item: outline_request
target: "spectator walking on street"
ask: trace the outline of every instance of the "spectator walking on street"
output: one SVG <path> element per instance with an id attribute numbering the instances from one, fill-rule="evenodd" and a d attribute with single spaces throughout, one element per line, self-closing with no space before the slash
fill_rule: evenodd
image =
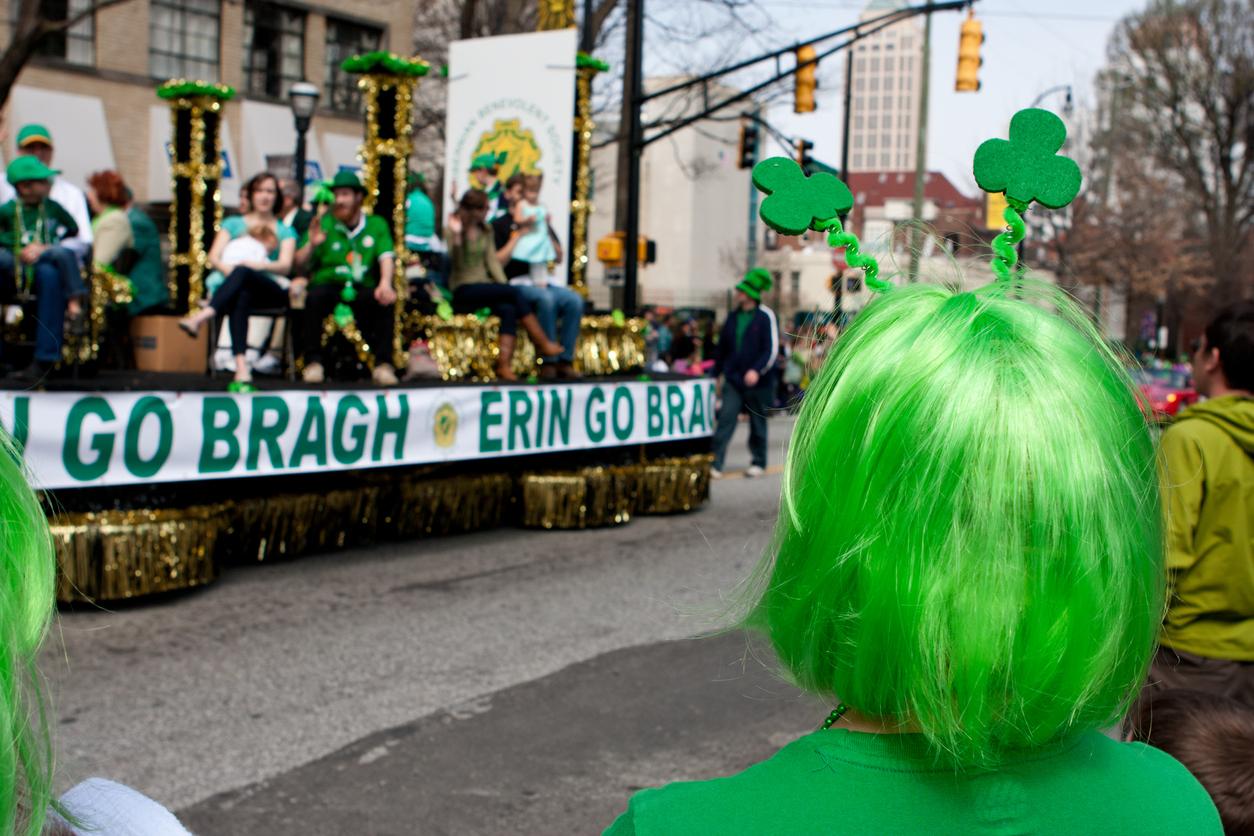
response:
<path id="1" fill-rule="evenodd" d="M 749 271 L 735 289 L 736 308 L 730 313 L 721 332 L 714 371 L 716 376 L 722 375 L 721 398 L 714 441 L 714 463 L 710 474 L 714 478 L 721 478 L 728 447 L 741 412 L 748 411 L 750 428 L 749 446 L 752 461 L 744 476 L 752 478 L 762 475 L 767 463 L 767 412 L 773 400 L 773 372 L 779 349 L 779 334 L 776 316 L 772 310 L 761 303 L 761 295 L 771 289 L 772 281 L 770 273 L 761 267 Z"/>
<path id="2" fill-rule="evenodd" d="M 1190 688 L 1232 697 L 1254 708 L 1254 394 L 1254 304 L 1242 303 L 1222 311 L 1206 328 L 1193 357 L 1196 388 L 1207 399 L 1183 411 L 1163 435 L 1161 442 L 1165 476 L 1169 601 L 1159 649 L 1150 672 L 1148 688 Z"/>

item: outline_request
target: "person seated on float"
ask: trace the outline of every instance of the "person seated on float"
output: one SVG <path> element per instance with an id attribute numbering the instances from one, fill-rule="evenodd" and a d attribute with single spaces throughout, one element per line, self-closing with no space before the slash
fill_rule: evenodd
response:
<path id="1" fill-rule="evenodd" d="M 504 152 L 497 153 L 490 152 L 480 154 L 473 159 L 470 165 L 470 188 L 482 192 L 487 196 L 489 203 L 486 220 L 490 223 L 500 216 L 509 212 L 509 203 L 504 194 L 504 187 L 498 176 L 500 168 L 506 161 L 508 155 Z"/>
<path id="2" fill-rule="evenodd" d="M 294 178 L 282 178 L 280 182 L 281 196 L 281 209 L 279 213 L 280 219 L 291 228 L 299 239 L 303 239 L 313 218 L 313 213 L 302 205 L 301 198 L 301 188 Z"/>
<path id="3" fill-rule="evenodd" d="M 490 201 L 484 191 L 472 189 L 463 194 L 456 210 L 449 219 L 446 235 L 450 254 L 450 288 L 453 293 L 452 305 L 455 311 L 467 314 L 487 307 L 499 320 L 499 352 L 496 372 L 499 379 L 510 381 L 518 379 L 512 370 L 512 361 L 516 340 L 517 326 L 521 324 L 535 346 L 539 356 L 557 356 L 563 352 L 563 347 L 549 339 L 520 288 L 510 285 L 497 258 L 493 231 L 486 221 Z"/>
<path id="4" fill-rule="evenodd" d="M 291 282 L 288 277 L 292 268 L 296 247 L 296 234 L 276 216 L 279 198 L 279 181 L 275 175 L 264 172 L 253 177 L 244 188 L 250 210 L 246 214 L 225 219 L 209 251 L 208 262 L 215 272 L 206 280 L 207 289 L 211 294 L 208 303 L 199 311 L 181 320 L 178 325 L 194 337 L 203 325 L 220 315 L 226 316 L 236 368 L 231 391 L 252 391 L 252 371 L 247 358 L 248 320 L 254 310 L 287 307 Z M 249 230 L 259 226 L 267 227 L 274 235 L 278 245 L 264 257 L 234 265 L 224 262 L 226 247 L 234 240 L 248 236 Z"/>
<path id="5" fill-rule="evenodd" d="M 167 283 L 167 274 L 161 250 L 162 234 L 148 215 L 134 202 L 131 189 L 125 188 L 126 199 L 125 212 L 131 227 L 133 256 L 128 274 L 132 285 L 132 301 L 128 306 L 128 313 L 132 316 L 140 315 L 161 307 L 169 303 L 169 289 Z"/>
<path id="6" fill-rule="evenodd" d="M 0 754 L 0 833 L 24 836 L 76 836 L 80 834 L 160 834 L 164 836 L 184 836 L 188 832 L 173 814 L 137 791 L 103 778 L 86 779 L 55 800 L 53 796 L 53 751 L 47 703 L 38 666 L 42 646 L 55 613 L 56 561 L 46 515 L 21 468 L 22 456 L 7 433 L 0 431 L 0 584 L 0 725 L 4 740 Z"/>
<path id="7" fill-rule="evenodd" d="M 576 379 L 580 377 L 573 364 L 575 347 L 578 341 L 585 306 L 583 296 L 565 286 L 556 284 L 556 277 L 550 276 L 542 285 L 534 281 L 532 264 L 516 257 L 518 245 L 538 223 L 536 217 L 523 215 L 518 209 L 524 198 L 526 176 L 517 172 L 505 184 L 505 196 L 512 210 L 491 222 L 498 259 L 511 285 L 517 287 L 531 306 L 549 338 L 555 341 L 560 340 L 564 350 L 561 355 L 544 357 L 540 372 L 542 378 Z"/>
<path id="8" fill-rule="evenodd" d="M 357 327 L 377 359 L 371 377 L 377 385 L 395 386 L 398 379 L 389 354 L 395 335 L 395 305 L 398 299 L 394 284 L 394 245 L 388 221 L 364 211 L 365 188 L 355 172 L 343 169 L 332 179 L 333 204 L 330 211 L 315 218 L 298 255 L 298 262 L 310 277 L 301 327 L 301 350 L 305 363 L 302 379 L 307 383 L 322 383 L 325 379 L 322 350 L 323 323 L 342 303 L 350 309 Z"/>
<path id="9" fill-rule="evenodd" d="M 77 235 L 76 222 L 62 206 L 49 198 L 51 179 L 56 173 L 34 156 L 24 155 L 14 159 L 7 169 L 7 177 L 19 196 L 0 207 L 0 303 L 13 303 L 33 292 L 36 301 L 34 358 L 30 366 L 16 374 L 18 378 L 32 383 L 43 379 L 61 359 L 66 317 L 81 325 L 83 313 L 82 304 L 86 291 L 76 256 L 61 243 Z"/>
<path id="10" fill-rule="evenodd" d="M 93 272 L 113 272 L 129 282 L 132 290 L 126 313 L 136 315 L 164 304 L 168 298 L 168 289 L 161 269 L 159 240 L 147 237 L 148 230 L 141 227 L 139 234 L 145 236 L 145 248 L 141 252 L 130 208 L 130 191 L 116 171 L 106 170 L 93 173 L 87 180 L 87 200 L 93 214 L 92 226 L 93 244 Z M 152 259 L 154 243 L 156 259 L 155 264 Z"/>

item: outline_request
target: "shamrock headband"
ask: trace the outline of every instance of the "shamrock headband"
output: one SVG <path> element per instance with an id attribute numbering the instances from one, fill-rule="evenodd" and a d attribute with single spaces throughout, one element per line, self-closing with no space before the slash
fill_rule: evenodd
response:
<path id="1" fill-rule="evenodd" d="M 1008 140 L 990 139 L 979 145 L 974 158 L 974 173 L 977 184 L 986 192 L 1005 194 L 1007 205 L 1003 215 L 1008 227 L 991 242 L 995 254 L 991 267 L 999 280 L 1006 281 L 1021 273 L 1016 246 L 1024 238 L 1025 228 L 1021 215 L 1034 201 L 1050 209 L 1059 209 L 1070 203 L 1078 193 L 1082 179 L 1079 167 L 1073 160 L 1057 155 L 1066 140 L 1066 126 L 1059 117 L 1049 111 L 1032 108 L 1017 112 L 1011 120 Z"/>
<path id="2" fill-rule="evenodd" d="M 852 267 L 864 269 L 866 286 L 876 292 L 884 292 L 892 286 L 878 277 L 879 267 L 874 259 L 860 252 L 860 245 L 856 236 L 844 230 L 840 218 L 852 209 L 854 201 L 849 188 L 831 173 L 823 172 L 807 175 L 796 161 L 785 157 L 773 157 L 758 163 L 752 171 L 752 180 L 756 188 L 765 194 L 759 213 L 763 221 L 774 230 L 784 235 L 798 235 L 809 229 L 828 232 L 828 244 L 834 248 L 846 248 L 846 262 Z"/>

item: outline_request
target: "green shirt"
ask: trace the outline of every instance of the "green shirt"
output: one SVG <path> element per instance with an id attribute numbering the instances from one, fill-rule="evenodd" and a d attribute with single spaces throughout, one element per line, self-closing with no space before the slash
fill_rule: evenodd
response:
<path id="1" fill-rule="evenodd" d="M 736 312 L 735 329 L 735 350 L 739 351 L 745 334 L 754 317 L 755 309 L 745 310 L 741 309 Z"/>
<path id="2" fill-rule="evenodd" d="M 430 250 L 431 240 L 435 235 L 435 205 L 422 189 L 416 189 L 408 195 L 406 203 L 406 217 L 405 238 L 409 249 L 422 252 Z"/>
<path id="3" fill-rule="evenodd" d="M 1139 743 L 1120 743 L 1090 731 L 1064 742 L 1023 753 L 998 770 L 958 773 L 937 765 L 922 735 L 875 735 L 842 730 L 816 731 L 786 746 L 771 758 L 733 776 L 702 782 L 682 782 L 638 793 L 605 834 L 681 834 L 685 836 L 785 834 L 1062 834 L 1188 834 L 1192 836 L 1219 836 L 1223 833 L 1217 810 L 1200 783 L 1179 763 L 1161 751 Z"/>
<path id="4" fill-rule="evenodd" d="M 322 216 L 321 225 L 327 236 L 324 242 L 312 251 L 310 267 L 312 286 L 347 282 L 353 279 L 355 266 L 361 272 L 359 283 L 365 287 L 375 287 L 378 282 L 380 260 L 393 257 L 393 241 L 388 223 L 381 218 L 364 213 L 355 229 L 351 230 L 328 213 Z"/>
<path id="5" fill-rule="evenodd" d="M 1172 590 L 1161 641 L 1171 648 L 1215 659 L 1254 662 L 1254 398 L 1232 395 L 1212 399 L 1187 408 L 1163 434 L 1161 442 L 1167 522 L 1167 567 Z"/>
<path id="6" fill-rule="evenodd" d="M 133 245 L 137 259 L 129 274 L 134 290 L 132 303 L 128 307 L 129 312 L 134 315 L 168 302 L 168 291 L 166 272 L 161 253 L 161 235 L 153 221 L 140 209 L 133 207 L 126 212 L 132 228 Z"/>
<path id="7" fill-rule="evenodd" d="M 56 244 L 78 235 L 78 228 L 71 215 L 59 204 L 49 199 L 35 206 L 29 206 L 16 199 L 0 206 L 0 247 L 15 251 L 30 243 Z"/>

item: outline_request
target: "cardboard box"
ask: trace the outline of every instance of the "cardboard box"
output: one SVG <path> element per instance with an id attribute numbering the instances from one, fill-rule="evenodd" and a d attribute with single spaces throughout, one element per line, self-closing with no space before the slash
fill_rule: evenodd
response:
<path id="1" fill-rule="evenodd" d="M 195 339 L 178 327 L 178 316 L 135 316 L 130 324 L 136 367 L 141 371 L 204 373 L 207 367 L 208 331 L 211 324 L 203 326 Z"/>

